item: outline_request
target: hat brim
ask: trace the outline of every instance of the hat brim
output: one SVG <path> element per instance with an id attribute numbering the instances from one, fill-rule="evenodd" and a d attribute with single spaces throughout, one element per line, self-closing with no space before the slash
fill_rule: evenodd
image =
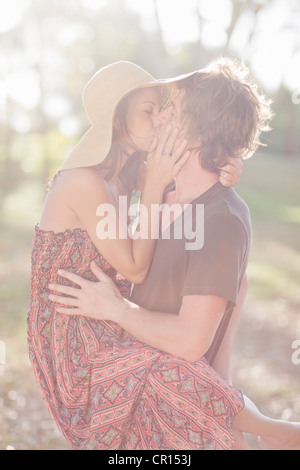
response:
<path id="1" fill-rule="evenodd" d="M 110 129 L 92 125 L 82 137 L 69 154 L 65 161 L 64 161 L 58 170 L 64 170 L 81 167 L 87 167 L 96 165 L 102 162 L 107 155 L 111 146 L 112 134 L 112 129 Z"/>
<path id="2" fill-rule="evenodd" d="M 160 86 L 175 83 L 190 77 L 199 71 L 194 71 L 189 73 L 180 75 L 174 78 L 153 80 L 134 87 L 130 89 L 123 95 L 115 106 L 113 114 L 107 118 L 105 125 L 95 123 L 89 128 L 72 150 L 60 167 L 59 170 L 65 170 L 74 168 L 95 166 L 101 163 L 107 156 L 111 147 L 112 139 L 113 126 L 115 111 L 119 102 L 135 90 L 155 86 Z"/>
<path id="3" fill-rule="evenodd" d="M 161 85 L 166 84 L 178 82 L 185 79 L 190 77 L 195 74 L 199 72 L 201 70 L 197 70 L 184 74 L 182 74 L 173 78 L 165 79 L 159 79 L 154 83 L 157 83 Z"/>
<path id="4" fill-rule="evenodd" d="M 116 104 L 111 116 L 107 116 L 105 122 L 93 123 L 72 150 L 59 168 L 59 170 L 65 170 L 74 168 L 94 166 L 101 163 L 107 156 L 111 147 L 113 127 L 115 112 L 120 101 L 122 100 L 131 93 L 136 90 L 153 86 L 159 86 L 160 84 L 156 79 L 128 90 L 120 99 Z"/>

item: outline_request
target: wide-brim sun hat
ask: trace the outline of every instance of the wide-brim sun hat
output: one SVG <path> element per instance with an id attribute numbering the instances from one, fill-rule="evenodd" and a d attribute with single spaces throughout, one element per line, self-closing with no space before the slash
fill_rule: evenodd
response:
<path id="1" fill-rule="evenodd" d="M 119 61 L 106 66 L 102 68 L 92 76 L 84 88 L 82 96 L 84 107 L 90 122 L 91 126 L 72 150 L 59 168 L 59 170 L 65 170 L 75 168 L 92 166 L 100 164 L 108 154 L 112 143 L 112 138 L 114 118 L 117 107 L 121 100 L 133 91 L 150 86 L 159 86 L 173 83 L 192 75 L 194 72 L 170 79 L 165 79 L 157 80 L 144 69 L 133 63 L 126 61 Z"/>

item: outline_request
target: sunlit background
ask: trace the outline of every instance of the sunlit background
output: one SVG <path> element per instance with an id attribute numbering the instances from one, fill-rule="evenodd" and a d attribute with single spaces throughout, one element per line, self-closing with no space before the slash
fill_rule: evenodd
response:
<path id="1" fill-rule="evenodd" d="M 145 68 L 157 78 L 169 77 L 200 68 L 216 56 L 227 55 L 239 57 L 249 65 L 262 90 L 272 99 L 275 116 L 272 123 L 273 130 L 264 138 L 268 146 L 245 164 L 242 178 L 236 189 L 245 199 L 252 213 L 254 235 L 252 253 L 249 266 L 250 288 L 233 359 L 233 382 L 242 389 L 270 416 L 300 421 L 300 403 L 299 392 L 300 366 L 292 363 L 292 342 L 300 337 L 300 184 L 300 0 L 17 0 L 0 0 L 0 266 L 0 342 L 6 345 L 6 365 L 0 364 L 0 449 L 69 449 L 56 430 L 41 400 L 27 359 L 26 342 L 26 312 L 28 307 L 31 239 L 43 204 L 46 180 L 54 172 L 88 124 L 82 106 L 81 93 L 84 85 L 98 68 L 118 60 L 130 60 Z"/>

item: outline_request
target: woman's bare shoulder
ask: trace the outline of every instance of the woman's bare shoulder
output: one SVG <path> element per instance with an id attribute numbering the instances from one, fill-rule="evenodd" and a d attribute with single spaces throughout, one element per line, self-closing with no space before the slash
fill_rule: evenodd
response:
<path id="1" fill-rule="evenodd" d="M 59 173 L 59 177 L 57 180 L 57 184 L 65 189 L 71 190 L 90 189 L 94 188 L 106 190 L 105 183 L 103 178 L 99 172 L 95 168 L 91 167 L 84 167 L 80 168 L 76 168 L 68 170 L 64 170 Z"/>

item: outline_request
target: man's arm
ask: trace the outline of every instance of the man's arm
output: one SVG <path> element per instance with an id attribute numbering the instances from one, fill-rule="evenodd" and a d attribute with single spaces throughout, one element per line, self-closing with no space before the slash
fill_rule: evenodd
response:
<path id="1" fill-rule="evenodd" d="M 156 312 L 145 309 L 125 300 L 119 305 L 111 319 L 140 340 L 158 349 L 192 362 L 199 360 L 206 352 L 209 348 L 211 344 L 220 321 L 226 307 L 227 301 L 218 297 L 207 295 L 196 295 L 192 296 L 184 296 L 180 310 L 178 315 L 168 313 Z"/>
<path id="2" fill-rule="evenodd" d="M 73 297 L 68 298 L 55 295 L 50 296 L 50 300 L 62 304 L 71 306 L 72 308 L 60 307 L 55 310 L 59 313 L 86 316 L 101 320 L 107 320 L 115 322 L 141 341 L 160 350 L 192 362 L 199 360 L 209 348 L 227 304 L 227 300 L 211 295 L 187 295 L 183 297 L 182 304 L 178 315 L 160 312 L 155 312 L 142 308 L 122 297 L 111 279 L 103 273 L 96 263 L 92 263 L 92 269 L 100 282 L 94 282 L 88 281 L 74 274 L 63 272 L 63 276 L 78 285 L 81 289 L 59 285 L 50 285 L 50 289 Z"/>

